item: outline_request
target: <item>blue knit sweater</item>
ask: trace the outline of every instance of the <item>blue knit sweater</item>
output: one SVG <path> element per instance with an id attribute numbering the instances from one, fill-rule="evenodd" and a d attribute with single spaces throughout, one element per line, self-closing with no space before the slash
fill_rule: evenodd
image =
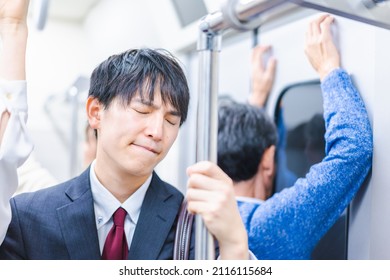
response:
<path id="1" fill-rule="evenodd" d="M 246 202 L 238 202 L 241 215 L 248 233 L 250 250 L 255 254 L 258 259 L 309 259 L 312 251 L 319 240 L 331 227 L 353 198 L 362 184 L 372 165 L 372 131 L 364 104 L 359 94 L 347 73 L 340 68 L 330 73 L 321 84 L 324 103 L 324 116 L 326 128 L 326 156 L 322 162 L 312 166 L 305 178 L 298 179 L 293 186 L 276 194 L 261 204 Z"/>

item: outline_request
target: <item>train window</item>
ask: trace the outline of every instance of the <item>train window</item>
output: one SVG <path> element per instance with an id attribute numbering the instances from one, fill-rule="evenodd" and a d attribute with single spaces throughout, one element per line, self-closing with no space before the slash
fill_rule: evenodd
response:
<path id="1" fill-rule="evenodd" d="M 323 103 L 319 81 L 311 81 L 311 82 L 296 84 L 285 89 L 280 96 L 275 114 L 279 137 L 277 156 L 278 168 L 275 180 L 275 192 L 278 192 L 285 188 L 293 185 L 297 178 L 304 177 L 312 165 L 321 161 L 325 155 L 325 143 L 324 139 L 325 127 L 323 116 Z M 346 259 L 346 234 L 347 230 L 346 215 L 344 213 L 330 230 L 320 241 L 312 254 L 312 259 Z"/>

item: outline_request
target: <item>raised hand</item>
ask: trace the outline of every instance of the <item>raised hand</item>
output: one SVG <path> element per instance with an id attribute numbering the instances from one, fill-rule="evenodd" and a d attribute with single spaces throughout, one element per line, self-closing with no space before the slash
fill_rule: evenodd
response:
<path id="1" fill-rule="evenodd" d="M 331 31 L 331 25 L 334 20 L 332 16 L 325 14 L 320 16 L 316 19 L 311 22 L 306 33 L 305 52 L 310 62 L 313 67 L 318 73 L 322 81 L 332 70 L 340 67 L 340 59 L 338 51 L 334 43 Z"/>
<path id="2" fill-rule="evenodd" d="M 238 210 L 237 204 L 234 193 L 232 180 L 214 163 L 203 161 L 190 166 L 186 171 L 189 177 L 188 182 L 187 198 L 188 202 L 188 210 L 192 213 L 200 214 L 202 217 L 208 230 L 217 238 L 219 245 L 221 259 L 248 259 L 248 245 L 247 234 Z"/>
<path id="3" fill-rule="evenodd" d="M 264 107 L 264 106 L 272 88 L 274 80 L 276 67 L 276 60 L 274 57 L 270 57 L 265 64 L 264 61 L 267 54 L 270 50 L 272 46 L 258 46 L 253 49 L 252 53 L 251 66 L 252 66 L 251 73 L 251 81 L 252 91 L 248 101 L 252 105 L 260 107 Z"/>
<path id="4" fill-rule="evenodd" d="M 3 46 L 0 59 L 0 79 L 15 80 L 25 80 L 25 56 L 27 40 L 27 25 L 26 20 L 29 2 L 29 0 L 0 0 L 0 33 Z M 0 112 L 0 145 L 2 140 L 10 115 L 9 111 Z"/>
<path id="5" fill-rule="evenodd" d="M 25 56 L 27 40 L 27 34 L 28 32 L 26 19 L 29 4 L 29 0 L 0 0 L 0 33 L 3 44 L 3 49 L 0 60 L 0 78 L 11 80 L 25 80 Z"/>
<path id="6" fill-rule="evenodd" d="M 21 24 L 25 25 L 26 23 L 27 13 L 29 4 L 29 0 L 0 0 L 0 29 L 2 29 L 6 27 L 6 25 L 19 25 Z"/>

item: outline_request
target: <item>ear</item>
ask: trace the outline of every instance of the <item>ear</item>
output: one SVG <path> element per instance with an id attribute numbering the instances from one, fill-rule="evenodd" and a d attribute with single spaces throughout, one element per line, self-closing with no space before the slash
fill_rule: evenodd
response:
<path id="1" fill-rule="evenodd" d="M 100 121 L 101 111 L 102 111 L 104 106 L 94 97 L 90 97 L 92 96 L 88 97 L 86 104 L 86 110 L 89 123 L 90 127 L 94 129 L 99 129 L 100 125 Z"/>
<path id="2" fill-rule="evenodd" d="M 275 172 L 275 155 L 276 149 L 275 145 L 272 145 L 266 149 L 263 154 L 260 165 L 263 171 L 268 176 L 273 176 L 273 175 Z"/>
<path id="3" fill-rule="evenodd" d="M 254 177 L 254 184 L 252 189 L 253 193 L 251 196 L 259 199 L 266 200 L 272 195 L 274 187 L 275 164 L 275 156 L 276 148 L 274 144 L 266 149 L 263 153 L 262 157 L 258 166 L 256 175 Z"/>
<path id="4" fill-rule="evenodd" d="M 276 149 L 275 145 L 272 145 L 264 151 L 261 161 L 259 165 L 259 173 L 262 179 L 263 187 L 264 189 L 265 199 L 269 198 L 272 194 L 274 187 L 274 178 L 276 170 L 275 159 L 275 155 Z"/>

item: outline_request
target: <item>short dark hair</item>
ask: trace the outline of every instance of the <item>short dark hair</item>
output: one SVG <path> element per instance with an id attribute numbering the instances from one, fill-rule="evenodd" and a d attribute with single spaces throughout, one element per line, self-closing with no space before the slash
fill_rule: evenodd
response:
<path id="1" fill-rule="evenodd" d="M 180 114 L 181 120 L 180 125 L 186 120 L 188 111 L 189 99 L 189 89 L 185 75 L 178 61 L 172 54 L 165 50 L 161 49 L 155 49 L 144 48 L 142 49 L 132 49 L 116 55 L 111 56 L 96 67 L 91 76 L 89 95 L 97 98 L 107 109 L 115 97 L 119 96 L 124 105 L 128 105 L 136 93 L 139 93 L 142 99 L 153 101 L 155 88 L 159 88 L 161 92 L 161 96 L 164 103 L 169 102 Z"/>
<path id="2" fill-rule="evenodd" d="M 228 100 L 225 98 L 219 102 L 218 119 L 218 164 L 221 168 L 234 182 L 238 182 L 250 179 L 255 175 L 265 150 L 272 145 L 276 145 L 277 141 L 277 130 L 273 122 L 263 109 L 248 104 L 238 103 L 232 100 Z"/>

